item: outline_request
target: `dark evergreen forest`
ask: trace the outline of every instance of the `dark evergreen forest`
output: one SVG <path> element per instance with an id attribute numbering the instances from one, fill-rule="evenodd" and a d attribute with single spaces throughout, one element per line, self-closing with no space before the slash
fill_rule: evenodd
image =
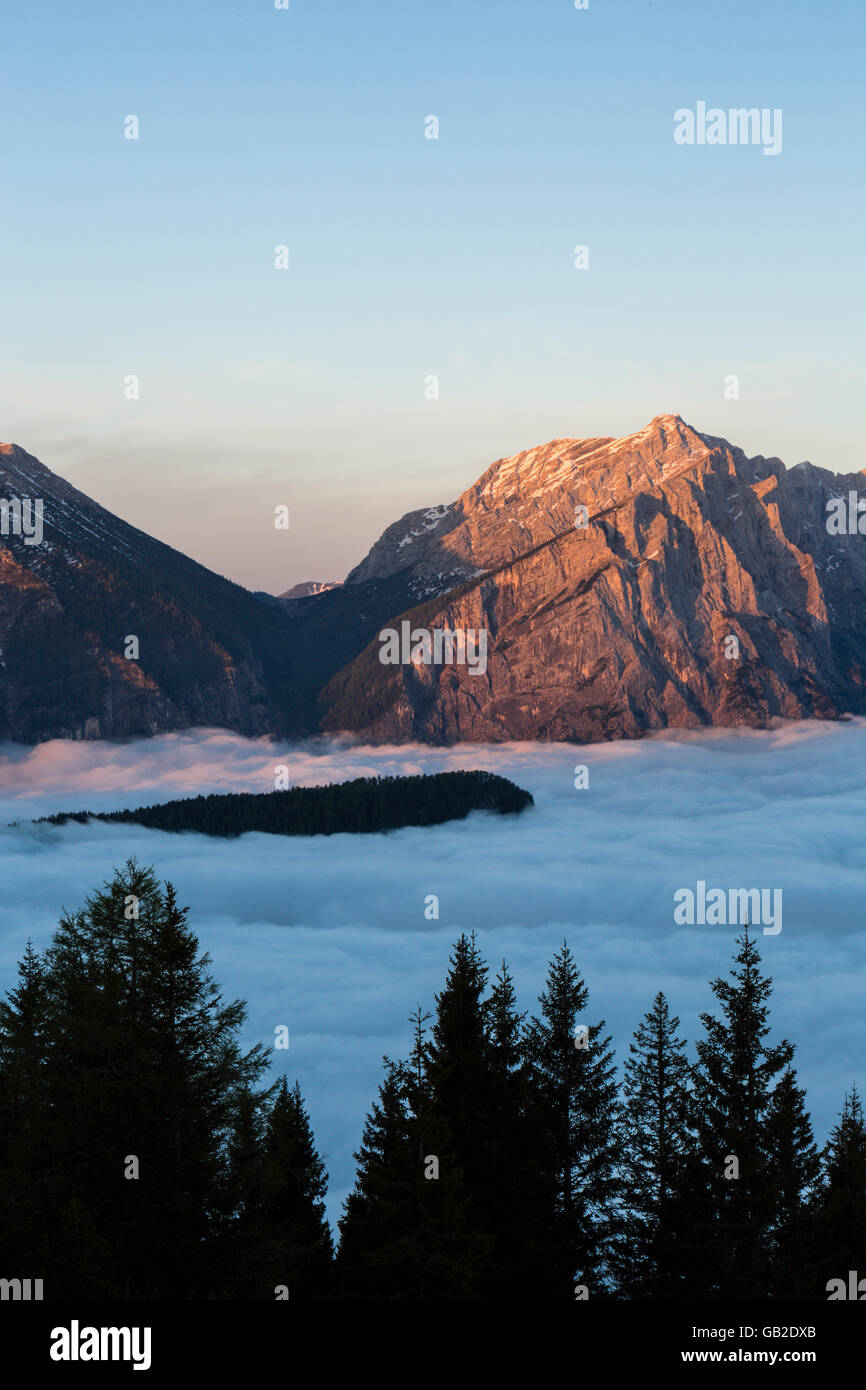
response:
<path id="1" fill-rule="evenodd" d="M 16 983 L 0 1006 L 0 1264 L 4 1277 L 42 1278 L 47 1299 L 77 1296 L 114 1299 L 567 1300 L 820 1299 L 862 1265 L 866 1238 L 866 1126 L 857 1087 L 849 1085 L 828 1142 L 818 1147 L 794 1064 L 794 1045 L 772 1035 L 771 985 L 748 927 L 736 941 L 729 974 L 711 981 L 712 1006 L 701 1015 L 693 1058 L 665 994 L 657 992 L 616 1067 L 611 1039 L 567 943 L 556 953 L 533 1013 L 521 1010 L 506 963 L 492 976 L 473 936 L 458 938 L 439 994 L 409 1015 L 404 1059 L 383 1058 L 382 1080 L 359 1139 L 355 1182 L 334 1239 L 325 1217 L 326 1176 L 303 1097 L 285 1078 L 270 1084 L 265 1047 L 240 1048 L 245 1004 L 224 999 L 172 887 L 132 859 L 77 911 L 65 914 L 44 953 L 27 946 Z"/>
<path id="2" fill-rule="evenodd" d="M 344 783 L 261 793 L 225 793 L 181 799 L 147 807 L 103 813 L 86 812 L 60 813 L 40 819 L 53 824 L 94 819 L 112 822 L 134 823 L 166 831 L 195 831 L 213 836 L 234 837 L 251 831 L 303 836 L 321 834 L 382 832 L 408 826 L 427 826 L 465 817 L 473 811 L 482 810 L 505 814 L 517 813 L 534 804 L 530 794 L 507 779 L 487 771 L 476 770 L 437 773 L 428 775 L 360 778 Z"/>

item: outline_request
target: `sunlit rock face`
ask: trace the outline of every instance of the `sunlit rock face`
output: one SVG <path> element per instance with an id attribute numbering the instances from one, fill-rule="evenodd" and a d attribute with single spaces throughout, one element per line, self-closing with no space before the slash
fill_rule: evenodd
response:
<path id="1" fill-rule="evenodd" d="M 254 735 L 351 731 L 376 740 L 615 739 L 670 726 L 763 725 L 775 718 L 829 717 L 866 711 L 866 518 L 857 511 L 864 475 L 836 475 L 804 462 L 789 470 L 777 459 L 756 458 L 667 414 L 627 438 L 560 439 L 495 463 L 455 501 L 415 511 L 389 527 L 343 584 L 315 582 L 289 598 L 250 593 L 114 516 L 15 445 L 0 445 L 0 740 L 137 736 L 203 725 Z M 411 631 L 484 633 L 485 660 L 475 665 L 419 659 L 384 666 L 379 633 L 407 621 Z M 42 502 L 39 542 L 17 523 L 14 499 Z"/>
<path id="2" fill-rule="evenodd" d="M 761 726 L 778 717 L 829 717 L 866 710 L 866 535 L 831 518 L 845 505 L 849 518 L 865 483 L 861 473 L 843 477 L 804 463 L 788 470 L 777 458 L 749 457 L 723 440 L 699 433 L 676 416 L 659 416 L 641 432 L 623 439 L 559 440 L 493 465 L 449 510 L 440 525 L 412 538 L 418 571 L 429 575 L 462 565 L 467 577 L 462 586 L 409 612 L 414 629 L 488 630 L 488 657 L 484 673 L 458 663 L 382 666 L 375 642 L 328 686 L 327 728 L 354 728 L 375 739 L 605 739 L 639 736 L 649 729 L 717 724 Z M 384 573 L 394 554 L 393 538 L 374 547 L 363 566 Z"/>

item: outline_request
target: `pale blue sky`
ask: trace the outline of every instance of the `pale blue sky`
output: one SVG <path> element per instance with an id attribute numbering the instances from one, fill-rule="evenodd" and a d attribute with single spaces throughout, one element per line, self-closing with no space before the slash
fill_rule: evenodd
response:
<path id="1" fill-rule="evenodd" d="M 93 0 L 83 9 L 59 2 L 19 7 L 1 20 L 0 159 L 5 208 L 0 223 L 0 439 L 15 441 L 126 518 L 249 586 L 279 590 L 302 578 L 340 578 L 394 516 L 412 506 L 450 501 L 494 459 L 559 435 L 622 434 L 669 410 L 752 451 L 844 469 L 863 468 L 858 412 L 863 389 L 863 6 L 856 3 L 594 0 L 581 12 L 568 0 L 338 0 L 295 0 L 282 12 L 268 0 L 152 0 L 142 7 Z M 697 104 L 782 108 L 783 152 L 773 159 L 754 147 L 682 148 L 673 143 L 673 112 Z M 270 520 L 276 502 L 291 505 L 293 529 L 275 533 Z M 290 270 L 273 269 L 273 246 L 290 246 Z M 124 377 L 140 376 L 141 400 L 123 400 Z M 573 269 L 572 247 L 589 245 L 590 269 Z M 126 115 L 140 117 L 140 141 L 123 139 Z M 441 399 L 424 400 L 426 375 L 440 376 Z M 739 375 L 740 400 L 724 400 L 724 378 Z M 427 115 L 440 117 L 439 141 L 423 138 Z"/>

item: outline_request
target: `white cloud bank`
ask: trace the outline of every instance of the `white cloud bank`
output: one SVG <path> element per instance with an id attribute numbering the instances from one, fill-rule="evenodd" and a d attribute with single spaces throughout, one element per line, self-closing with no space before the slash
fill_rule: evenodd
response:
<path id="1" fill-rule="evenodd" d="M 226 995 L 249 1000 L 248 1042 L 273 1039 L 275 1026 L 289 1026 L 291 1050 L 275 1054 L 276 1064 L 300 1080 L 331 1175 L 333 1218 L 349 1185 L 363 1117 L 379 1081 L 381 1054 L 403 1055 L 408 1049 L 407 1015 L 419 1000 L 429 1008 L 445 974 L 450 946 L 459 931 L 475 929 L 493 968 L 504 955 L 513 968 L 522 1008 L 533 1009 L 550 956 L 567 937 L 590 988 L 589 1018 L 606 1017 L 620 1057 L 656 989 L 665 989 L 691 1043 L 700 1035 L 697 1013 L 712 1004 L 706 981 L 728 969 L 735 928 L 674 926 L 673 893 L 702 879 L 712 886 L 781 888 L 785 924 L 779 936 L 758 936 L 766 968 L 776 981 L 773 1021 L 794 1043 L 820 1141 L 833 1121 L 844 1089 L 856 1078 L 866 1087 L 866 927 L 866 845 L 862 831 L 866 780 L 866 720 L 790 724 L 769 732 L 713 732 L 652 737 L 640 743 L 367 748 L 329 742 L 301 748 L 207 729 L 123 744 L 54 742 L 34 748 L 0 745 L 0 986 L 8 989 L 27 936 L 45 946 L 63 907 L 74 908 L 132 852 L 175 884 Z M 114 825 L 31 826 L 26 818 L 59 810 L 112 809 L 215 790 L 271 790 L 276 763 L 289 763 L 294 783 L 308 785 L 364 775 L 483 767 L 510 777 L 534 793 L 536 808 L 515 819 L 474 814 L 468 821 L 378 835 L 294 839 L 255 834 L 228 841 Z M 424 900 L 432 892 L 440 897 L 440 921 L 425 920 Z M 574 788 L 574 765 L 589 766 L 589 789 Z"/>

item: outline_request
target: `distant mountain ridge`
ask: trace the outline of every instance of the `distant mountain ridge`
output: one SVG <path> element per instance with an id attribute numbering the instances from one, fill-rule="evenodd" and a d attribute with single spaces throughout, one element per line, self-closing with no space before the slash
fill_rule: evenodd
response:
<path id="1" fill-rule="evenodd" d="M 296 584 L 278 596 L 280 600 L 287 601 L 314 596 L 320 593 L 339 587 L 343 581 L 304 581 Z"/>
<path id="2" fill-rule="evenodd" d="M 26 742 L 48 739 L 141 735 L 193 725 L 212 724 L 255 735 L 290 722 L 294 681 L 286 639 L 286 618 L 243 589 L 112 515 L 17 446 L 6 446 L 0 459 L 0 496 L 43 500 L 43 544 L 30 545 L 22 535 L 0 535 L 0 737 Z M 128 637 L 138 639 L 139 659 L 127 659 Z"/>
<path id="3" fill-rule="evenodd" d="M 453 502 L 416 510 L 389 527 L 342 584 L 278 598 L 248 592 L 115 517 L 15 445 L 0 446 L 0 497 L 44 498 L 44 543 L 30 546 L 22 535 L 0 534 L 0 738 L 20 740 L 130 736 L 211 723 L 247 734 L 303 735 L 342 730 L 371 740 L 597 739 L 638 736 L 653 728 L 764 724 L 776 717 L 829 717 L 866 711 L 866 537 L 827 530 L 827 504 L 863 486 L 863 474 L 836 475 L 805 462 L 787 470 L 778 458 L 749 457 L 723 439 L 700 433 L 675 415 L 663 415 L 627 438 L 558 439 L 494 463 Z M 489 655 L 483 675 L 457 665 L 381 665 L 379 632 L 407 618 L 415 628 L 486 629 Z M 138 660 L 126 656 L 130 635 L 139 639 Z M 741 655 L 725 655 L 733 637 Z"/>

